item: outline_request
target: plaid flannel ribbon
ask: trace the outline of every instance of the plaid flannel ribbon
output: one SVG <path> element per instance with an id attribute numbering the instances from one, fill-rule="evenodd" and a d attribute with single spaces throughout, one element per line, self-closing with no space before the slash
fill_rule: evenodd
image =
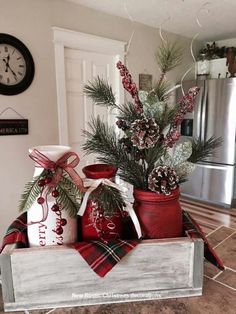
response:
<path id="1" fill-rule="evenodd" d="M 141 241 L 138 240 L 117 240 L 113 241 L 110 241 L 106 244 L 100 241 L 83 242 L 79 242 L 72 245 L 81 255 L 92 269 L 100 276 L 103 277 L 129 252 Z M 27 213 L 23 213 L 10 225 L 4 238 L 0 252 L 1 253 L 6 245 L 15 244 L 17 248 L 28 247 L 27 228 Z"/>
<path id="2" fill-rule="evenodd" d="M 84 242 L 78 242 L 72 246 L 78 251 L 88 264 L 99 276 L 103 277 L 129 252 L 139 243 L 139 240 L 130 240 L 126 241 L 122 240 L 118 240 L 114 241 L 110 241 L 106 244 L 100 241 Z M 190 215 L 190 214 L 183 210 L 183 227 L 185 232 L 192 238 L 199 236 L 204 240 L 204 257 L 211 263 L 223 271 L 224 268 L 223 263 L 209 243 L 200 227 Z M 27 227 L 26 223 L 27 219 L 27 213 L 23 213 L 10 225 L 3 240 L 2 248 L 0 250 L 1 253 L 5 246 L 11 244 L 16 243 L 18 247 L 28 247 L 27 231 Z"/>
<path id="3" fill-rule="evenodd" d="M 96 272 L 100 277 L 104 277 L 121 259 L 137 245 L 141 241 L 137 240 L 130 240 L 126 241 L 122 240 L 113 240 L 115 241 L 110 241 L 106 244 L 100 241 L 82 242 L 76 243 L 73 247 L 78 251 L 88 264 L 94 272 Z"/>
<path id="4" fill-rule="evenodd" d="M 223 263 L 216 253 L 215 251 L 209 243 L 203 232 L 201 228 L 196 221 L 192 218 L 190 214 L 183 210 L 183 224 L 185 232 L 192 238 L 199 237 L 199 235 L 202 239 L 204 243 L 204 256 L 206 260 L 217 267 L 221 270 L 225 270 Z"/>
<path id="5" fill-rule="evenodd" d="M 1 253 L 6 245 L 15 244 L 17 245 L 15 246 L 19 248 L 22 247 L 28 247 L 27 227 L 27 214 L 23 213 L 15 220 L 13 222 L 8 228 L 6 233 L 3 239 L 2 247 L 0 247 L 0 253 Z"/>

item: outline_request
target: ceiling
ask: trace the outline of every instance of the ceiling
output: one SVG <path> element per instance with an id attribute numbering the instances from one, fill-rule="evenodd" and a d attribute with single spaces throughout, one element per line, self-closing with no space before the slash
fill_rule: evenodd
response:
<path id="1" fill-rule="evenodd" d="M 129 19 L 131 23 L 134 21 L 165 30 L 191 38 L 199 33 L 198 39 L 209 41 L 232 38 L 236 38 L 236 0 L 150 0 L 67 0 L 99 11 Z"/>

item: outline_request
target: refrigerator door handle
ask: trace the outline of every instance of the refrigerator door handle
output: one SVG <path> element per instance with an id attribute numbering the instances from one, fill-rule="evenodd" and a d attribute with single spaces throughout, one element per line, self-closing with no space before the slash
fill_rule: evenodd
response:
<path id="1" fill-rule="evenodd" d="M 202 112 L 202 108 L 204 93 L 204 81 L 200 81 L 200 85 L 198 81 L 197 80 L 197 84 L 200 88 L 200 92 L 198 98 L 199 96 L 198 104 L 196 108 L 195 110 L 194 108 L 194 138 L 201 139 L 201 128 Z"/>
<path id="2" fill-rule="evenodd" d="M 201 141 L 206 141 L 206 137 L 207 129 L 206 131 L 207 124 L 206 126 L 207 114 L 207 108 L 208 94 L 207 81 L 205 81 L 203 94 L 201 106 L 201 112 L 202 110 L 201 117 L 201 128 L 200 137 Z"/>

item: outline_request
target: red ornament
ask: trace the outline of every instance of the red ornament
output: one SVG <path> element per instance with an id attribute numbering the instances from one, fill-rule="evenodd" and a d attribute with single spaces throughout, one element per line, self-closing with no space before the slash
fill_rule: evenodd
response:
<path id="1" fill-rule="evenodd" d="M 44 179 L 40 179 L 38 182 L 38 186 L 41 187 L 43 187 L 45 184 L 45 180 Z"/>
<path id="2" fill-rule="evenodd" d="M 52 196 L 56 198 L 57 197 L 59 196 L 59 192 L 57 190 L 53 190 L 51 194 Z"/>
<path id="3" fill-rule="evenodd" d="M 59 235 L 63 234 L 63 228 L 61 227 L 57 227 L 56 230 L 56 234 Z"/>
<path id="4" fill-rule="evenodd" d="M 61 226 L 65 226 L 67 224 L 67 220 L 63 218 L 62 218 L 60 222 L 61 224 Z"/>
<path id="5" fill-rule="evenodd" d="M 45 199 L 43 197 L 39 197 L 37 200 L 37 203 L 41 205 L 42 204 L 44 203 Z"/>
<path id="6" fill-rule="evenodd" d="M 55 212 L 59 211 L 59 205 L 58 204 L 54 204 L 51 208 L 51 210 Z"/>

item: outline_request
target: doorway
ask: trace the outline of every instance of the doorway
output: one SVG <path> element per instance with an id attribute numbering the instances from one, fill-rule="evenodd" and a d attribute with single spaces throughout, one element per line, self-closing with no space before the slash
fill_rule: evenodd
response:
<path id="1" fill-rule="evenodd" d="M 70 145 L 74 151 L 79 154 L 81 161 L 79 167 L 81 169 L 86 165 L 95 162 L 96 156 L 89 156 L 83 157 L 84 153 L 82 147 L 85 141 L 82 130 L 88 130 L 88 123 L 91 117 L 99 115 L 105 121 L 109 123 L 113 120 L 106 107 L 96 106 L 83 93 L 83 86 L 90 81 L 99 76 L 107 80 L 111 85 L 116 96 L 117 103 L 123 102 L 124 96 L 119 75 L 119 71 L 115 68 L 118 60 L 124 61 L 124 48 L 126 43 L 93 35 L 81 33 L 53 27 L 54 37 L 55 56 L 56 72 L 57 93 L 58 113 L 59 141 L 60 145 Z"/>

